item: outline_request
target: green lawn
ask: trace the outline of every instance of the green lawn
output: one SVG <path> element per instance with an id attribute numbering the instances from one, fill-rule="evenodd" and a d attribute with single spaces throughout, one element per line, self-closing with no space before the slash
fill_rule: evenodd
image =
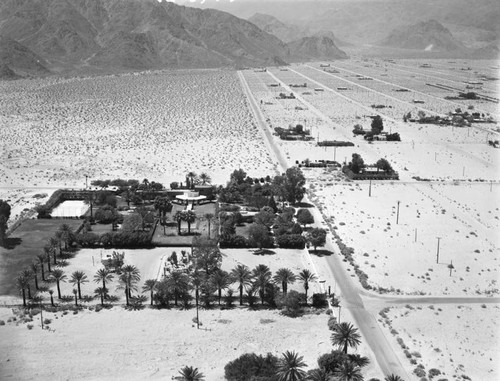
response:
<path id="1" fill-rule="evenodd" d="M 75 230 L 82 224 L 82 220 L 76 219 L 31 219 L 23 222 L 9 237 L 8 248 L 0 247 L 0 295 L 17 295 L 18 293 L 15 284 L 15 279 L 20 271 L 24 269 L 30 265 L 36 257 L 36 255 L 41 253 L 49 238 L 53 236 L 58 229 L 62 224 L 66 224 Z"/>

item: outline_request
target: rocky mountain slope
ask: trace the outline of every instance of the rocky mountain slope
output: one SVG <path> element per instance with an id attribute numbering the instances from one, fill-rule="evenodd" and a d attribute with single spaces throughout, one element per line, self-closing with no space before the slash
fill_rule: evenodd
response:
<path id="1" fill-rule="evenodd" d="M 348 58 L 347 54 L 336 46 L 334 42 L 331 38 L 324 36 L 314 36 L 312 37 L 305 37 L 287 44 L 290 50 L 294 52 L 296 59 L 301 60 L 310 61 L 312 56 L 316 60 L 343 59 Z"/>
<path id="2" fill-rule="evenodd" d="M 407 49 L 412 49 L 432 51 L 453 51 L 465 48 L 463 44 L 454 37 L 446 27 L 434 20 L 422 22 L 413 25 L 397 28 L 392 31 L 387 38 L 382 41 L 381 45 Z"/>
<path id="3" fill-rule="evenodd" d="M 284 64 L 286 59 L 291 57 L 288 47 L 278 38 L 263 31 L 253 24 L 224 12 L 209 9 L 205 10 L 180 6 L 171 2 L 151 0 L 1 0 L 0 5 L 0 34 L 8 39 L 10 48 L 2 48 L 3 55 L 0 63 L 19 71 L 26 61 L 32 59 L 54 72 L 91 70 L 139 70 L 169 67 L 177 68 L 194 67 L 224 67 L 255 66 Z M 20 58 L 21 47 L 27 49 L 24 56 Z"/>
<path id="4" fill-rule="evenodd" d="M 33 52 L 25 46 L 15 41 L 8 37 L 0 35 L 0 65 L 2 73 L 1 76 L 4 78 L 15 78 L 12 74 L 14 70 L 23 75 L 33 75 L 48 74 L 49 72 L 46 66 L 47 64 L 45 60 Z"/>

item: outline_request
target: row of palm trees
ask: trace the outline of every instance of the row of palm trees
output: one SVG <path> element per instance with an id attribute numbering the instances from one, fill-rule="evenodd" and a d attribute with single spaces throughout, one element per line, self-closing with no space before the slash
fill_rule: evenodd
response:
<path id="1" fill-rule="evenodd" d="M 42 282 L 54 280 L 60 276 L 61 270 L 56 268 L 58 265 L 58 257 L 61 258 L 64 252 L 62 246 L 63 242 L 66 251 L 74 240 L 75 235 L 70 226 L 66 224 L 62 224 L 56 232 L 54 236 L 49 238 L 41 253 L 37 255 L 35 260 L 29 266 L 20 273 L 16 279 L 17 285 L 22 293 L 23 299 L 23 305 L 26 306 L 26 297 L 32 300 L 31 289 L 31 282 L 34 282 L 35 291 L 44 291 L 48 288 L 40 283 Z M 46 266 L 48 274 L 46 274 L 45 267 Z M 39 279 L 39 272 L 40 274 L 40 282 Z"/>
<path id="2" fill-rule="evenodd" d="M 361 381 L 364 379 L 358 367 L 354 365 L 352 361 L 347 361 L 340 364 L 336 371 L 331 374 L 322 369 L 314 369 L 308 372 L 304 371 L 307 365 L 299 354 L 293 351 L 286 351 L 278 361 L 276 369 L 277 381 L 329 381 L 333 380 L 338 381 Z M 185 366 L 179 372 L 180 375 L 174 379 L 181 381 L 205 381 L 205 376 L 198 369 L 191 366 Z M 392 374 L 384 378 L 384 381 L 404 381 L 399 376 Z"/>
<path id="3" fill-rule="evenodd" d="M 284 294 L 286 294 L 288 289 L 288 285 L 293 283 L 297 280 L 302 281 L 305 292 L 305 298 L 307 304 L 307 296 L 310 286 L 310 282 L 316 281 L 316 276 L 306 269 L 302 270 L 297 277 L 290 269 L 282 268 L 277 271 L 274 276 L 268 266 L 262 264 L 258 265 L 252 270 L 246 265 L 239 264 L 229 272 L 227 272 L 219 268 L 209 274 L 202 270 L 197 270 L 187 273 L 176 271 L 169 274 L 160 282 L 154 286 L 154 290 L 166 291 L 173 295 L 174 299 L 174 304 L 177 305 L 178 299 L 187 294 L 194 289 L 197 296 L 201 292 L 205 299 L 208 306 L 210 296 L 216 292 L 219 306 L 220 305 L 223 291 L 228 289 L 227 296 L 232 296 L 231 284 L 236 284 L 239 292 L 239 305 L 243 305 L 245 292 L 250 300 L 258 292 L 263 305 L 266 295 L 266 291 L 269 285 L 280 285 Z"/>

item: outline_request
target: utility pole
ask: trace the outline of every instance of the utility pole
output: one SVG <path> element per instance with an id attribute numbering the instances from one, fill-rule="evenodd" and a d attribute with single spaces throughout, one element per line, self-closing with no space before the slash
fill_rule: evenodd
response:
<path id="1" fill-rule="evenodd" d="M 398 224 L 399 218 L 399 209 L 400 201 L 397 201 L 397 213 L 396 224 Z"/>
<path id="2" fill-rule="evenodd" d="M 440 245 L 440 241 L 441 237 L 437 237 L 438 242 L 437 243 L 437 256 L 436 263 L 439 263 L 439 255 Z"/>

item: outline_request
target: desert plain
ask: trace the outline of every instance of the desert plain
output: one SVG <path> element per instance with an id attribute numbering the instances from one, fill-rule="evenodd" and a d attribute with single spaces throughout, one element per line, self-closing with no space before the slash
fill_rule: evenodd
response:
<path id="1" fill-rule="evenodd" d="M 359 153 L 369 165 L 385 157 L 399 174 L 399 181 L 351 181 L 334 168 L 302 168 L 307 180 L 307 198 L 316 206 L 316 225 L 328 229 L 328 241 L 334 256 L 318 257 L 306 250 L 292 253 L 278 250 L 271 256 L 259 256 L 239 250 L 223 250 L 223 269 L 242 262 L 250 267 L 262 262 L 272 268 L 310 269 L 318 275 L 317 291 L 329 284 L 346 304 L 341 318 L 359 324 L 335 271 L 345 272 L 398 359 L 405 380 L 421 380 L 417 367 L 440 370 L 443 380 L 497 380 L 500 360 L 498 321 L 499 221 L 500 216 L 499 151 L 486 143 L 499 137 L 497 122 L 458 127 L 403 122 L 403 113 L 443 115 L 459 107 L 476 110 L 499 120 L 498 104 L 482 100 L 452 101 L 443 99 L 449 92 L 425 84 L 433 81 L 459 87 L 482 75 L 494 76 L 494 61 L 432 61 L 432 69 L 421 68 L 422 60 L 398 60 L 397 64 L 377 59 L 354 59 L 331 62 L 327 72 L 316 62 L 258 71 L 203 70 L 166 71 L 88 78 L 54 78 L 0 82 L 1 197 L 14 205 L 10 224 L 21 217 L 34 216 L 30 210 L 60 187 L 83 187 L 88 178 L 146 178 L 164 183 L 183 181 L 188 171 L 209 173 L 214 184 L 224 184 L 232 171 L 241 167 L 251 176 L 272 175 L 306 159 L 349 162 L 353 153 Z M 290 319 L 275 311 L 219 310 L 202 311 L 203 331 L 193 325 L 194 310 L 126 311 L 117 306 L 110 310 L 51 316 L 51 330 L 41 330 L 35 319 L 32 331 L 12 320 L 0 328 L 3 379 L 63 378 L 73 371 L 76 379 L 163 379 L 175 376 L 182 365 L 194 365 L 204 372 L 208 380 L 223 380 L 223 365 L 245 352 L 280 354 L 292 348 L 303 355 L 310 369 L 319 355 L 331 349 L 326 313 Z M 127 252 L 125 258 L 140 268 L 144 279 L 155 278 L 161 272 L 162 260 L 172 249 Z M 368 142 L 351 133 L 356 123 L 368 130 L 374 113 L 384 118 L 384 131 L 399 132 L 402 142 Z M 93 273 L 102 251 L 82 249 L 70 260 L 67 271 L 82 270 Z M 275 128 L 299 123 L 311 130 L 313 141 L 288 142 L 273 134 Z M 371 365 L 364 372 L 365 379 L 383 377 L 377 355 L 364 339 L 357 351 L 370 359 Z M 317 147 L 317 140 L 341 140 L 355 143 L 349 147 Z M 498 97 L 498 81 L 490 81 L 480 91 Z M 339 241 L 353 249 L 352 263 L 340 255 Z M 13 319 L 12 306 L 2 307 L 0 320 Z M 369 288 L 361 287 L 356 270 L 364 272 Z M 296 99 L 277 99 L 279 92 L 294 93 Z M 417 355 L 406 356 L 398 337 Z M 20 296 L 3 296 L 4 303 L 11 303 Z M 432 302 L 420 304 L 419 297 L 433 297 Z M 62 293 L 69 294 L 72 288 L 68 283 Z M 83 293 L 90 293 L 94 285 L 88 284 Z M 465 75 L 459 68 L 472 67 Z M 373 78 L 360 82 L 359 75 Z M 386 106 L 381 109 L 371 108 L 373 104 Z M 289 86 L 307 83 L 307 88 Z"/>

